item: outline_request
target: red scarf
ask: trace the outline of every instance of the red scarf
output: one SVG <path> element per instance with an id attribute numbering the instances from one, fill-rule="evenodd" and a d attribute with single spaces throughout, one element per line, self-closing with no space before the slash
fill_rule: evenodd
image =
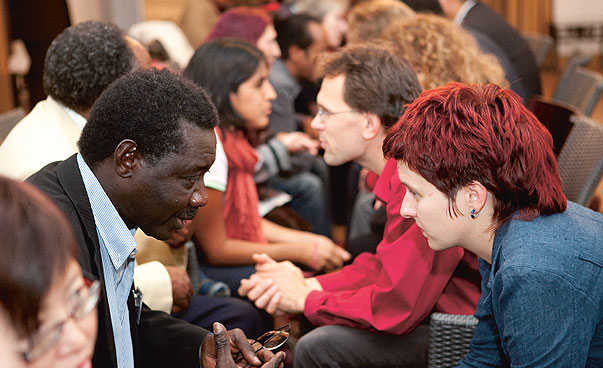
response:
<path id="1" fill-rule="evenodd" d="M 265 243 L 267 242 L 263 234 L 261 226 L 261 219 L 258 208 L 259 200 L 255 182 L 253 176 L 258 158 L 254 149 L 247 140 L 243 132 L 239 130 L 231 131 L 223 130 L 217 128 L 228 162 L 228 175 L 224 203 L 224 218 L 227 238 Z"/>

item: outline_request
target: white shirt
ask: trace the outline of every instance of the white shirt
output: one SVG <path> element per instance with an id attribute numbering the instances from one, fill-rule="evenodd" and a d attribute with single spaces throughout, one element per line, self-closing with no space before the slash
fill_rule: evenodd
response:
<path id="1" fill-rule="evenodd" d="M 461 7 L 457 13 L 454 18 L 454 23 L 460 25 L 463 21 L 467 14 L 477 3 L 475 0 L 466 0 Z"/>

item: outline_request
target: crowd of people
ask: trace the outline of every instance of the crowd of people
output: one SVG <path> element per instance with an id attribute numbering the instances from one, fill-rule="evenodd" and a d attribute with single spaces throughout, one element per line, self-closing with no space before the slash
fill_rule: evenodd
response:
<path id="1" fill-rule="evenodd" d="M 89 21 L 70 26 L 55 38 L 45 56 L 43 84 L 48 98 L 37 103 L 0 144 L 0 252 L 0 353 L 3 367 L 283 367 L 425 367 L 431 312 L 474 315 L 478 320 L 469 352 L 457 365 L 461 367 L 601 367 L 603 363 L 603 216 L 565 199 L 549 133 L 524 105 L 541 91 L 538 69 L 525 39 L 488 6 L 475 0 L 402 1 L 294 0 L 284 2 L 204 0 L 197 3 L 204 16 L 188 8 L 180 25 L 136 24 L 128 33 L 109 23 Z M 342 191 L 329 168 L 347 164 L 363 169 L 342 182 L 357 193 L 345 243 L 332 239 L 333 212 L 341 211 L 332 199 Z"/>

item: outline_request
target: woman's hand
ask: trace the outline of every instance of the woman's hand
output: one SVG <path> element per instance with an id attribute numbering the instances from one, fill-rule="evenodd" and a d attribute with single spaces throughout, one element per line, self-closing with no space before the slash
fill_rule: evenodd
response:
<path id="1" fill-rule="evenodd" d="M 304 264 L 316 271 L 332 271 L 342 267 L 344 262 L 348 261 L 352 256 L 344 249 L 338 246 L 328 238 L 321 235 L 309 234 L 310 243 L 305 246 L 305 259 Z"/>

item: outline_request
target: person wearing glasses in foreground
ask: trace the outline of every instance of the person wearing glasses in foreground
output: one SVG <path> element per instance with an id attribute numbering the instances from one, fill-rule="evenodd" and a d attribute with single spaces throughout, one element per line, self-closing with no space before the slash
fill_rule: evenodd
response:
<path id="1" fill-rule="evenodd" d="M 97 331 L 96 306 L 99 295 L 99 282 L 85 279 L 75 258 L 76 244 L 66 219 L 55 205 L 38 190 L 29 184 L 17 181 L 0 176 L 0 255 L 0 359 L 4 368 L 37 367 L 51 368 L 90 367 Z"/>
<path id="2" fill-rule="evenodd" d="M 552 147 L 552 136 L 523 105 L 517 94 L 494 85 L 470 86 L 457 83 L 425 92 L 409 106 L 398 124 L 383 144 L 384 155 L 397 160 L 399 179 L 407 188 L 400 211 L 402 216 L 413 219 L 427 239 L 430 247 L 439 252 L 461 247 L 478 255 L 482 282 L 482 293 L 475 315 L 479 320 L 469 352 L 459 367 L 486 367 L 501 366 L 524 367 L 603 367 L 603 215 L 566 200 Z"/>
<path id="3" fill-rule="evenodd" d="M 299 269 L 287 262 L 276 262 L 266 255 L 255 255 L 257 273 L 241 283 L 240 294 L 244 295 L 269 312 L 302 313 L 316 328 L 298 341 L 294 352 L 295 367 L 353 367 L 390 366 L 403 367 L 424 365 L 428 338 L 428 326 L 424 323 L 433 311 L 469 315 L 474 313 L 479 297 L 480 279 L 475 255 L 462 249 L 433 252 L 417 225 L 400 217 L 400 207 L 405 190 L 398 179 L 395 160 L 385 160 L 382 149 L 383 140 L 404 111 L 406 105 L 418 97 L 421 90 L 418 79 L 409 63 L 391 53 L 388 49 L 367 44 L 347 47 L 330 55 L 324 66 L 324 77 L 317 99 L 319 111 L 311 124 L 318 132 L 328 165 L 338 165 L 352 160 L 380 175 L 373 193 L 385 203 L 387 219 L 383 238 L 375 253 L 363 253 L 356 257 L 353 263 L 336 272 L 305 279 Z"/>

